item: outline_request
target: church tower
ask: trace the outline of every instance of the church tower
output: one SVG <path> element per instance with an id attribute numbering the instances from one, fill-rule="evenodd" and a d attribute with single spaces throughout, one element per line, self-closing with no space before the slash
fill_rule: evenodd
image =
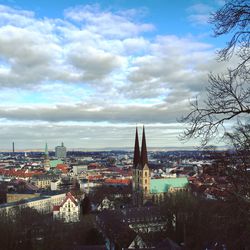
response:
<path id="1" fill-rule="evenodd" d="M 150 170 L 148 164 L 147 148 L 146 143 L 145 129 L 143 125 L 142 145 L 141 152 L 141 164 L 140 181 L 140 185 L 143 192 L 143 200 L 145 200 L 148 196 L 150 188 Z"/>
<path id="2" fill-rule="evenodd" d="M 147 148 L 146 143 L 145 129 L 143 125 L 142 144 L 141 150 L 140 152 L 138 134 L 138 130 L 136 127 L 135 142 L 134 150 L 133 171 L 133 202 L 135 206 L 139 206 L 143 204 L 147 199 L 149 193 L 150 187 L 150 170 L 148 166 Z"/>

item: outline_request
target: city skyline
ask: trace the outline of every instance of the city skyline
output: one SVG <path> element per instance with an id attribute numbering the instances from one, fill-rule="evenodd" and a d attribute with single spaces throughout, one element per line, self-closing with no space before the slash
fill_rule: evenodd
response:
<path id="1" fill-rule="evenodd" d="M 114 148 L 133 147 L 133 138 L 136 124 L 140 127 L 145 124 L 149 147 L 184 147 L 197 146 L 198 142 L 192 140 L 183 145 L 177 138 L 185 126 L 176 120 L 189 111 L 189 104 L 196 96 L 205 100 L 204 91 L 207 85 L 209 72 L 223 72 L 227 65 L 216 61 L 216 51 L 225 45 L 227 37 L 213 38 L 212 26 L 207 22 L 210 13 L 223 5 L 224 1 L 219 0 L 209 1 L 150 1 L 110 1 L 106 2 L 73 0 L 54 3 L 47 1 L 32 1 L 0 1 L 0 96 L 1 100 L 0 111 L 0 149 L 5 150 L 10 149 L 13 141 L 17 150 L 25 149 L 42 148 L 46 141 L 53 147 L 63 141 L 68 148 Z"/>

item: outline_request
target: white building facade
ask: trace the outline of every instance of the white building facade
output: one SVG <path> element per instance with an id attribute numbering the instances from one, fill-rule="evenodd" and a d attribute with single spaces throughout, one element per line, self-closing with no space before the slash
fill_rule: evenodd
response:
<path id="1" fill-rule="evenodd" d="M 68 192 L 65 197 L 62 203 L 58 206 L 54 206 L 53 211 L 53 218 L 56 219 L 62 220 L 67 223 L 72 222 L 77 222 L 79 221 L 80 213 L 80 204 L 78 200 L 69 192 Z"/>
<path id="2" fill-rule="evenodd" d="M 20 209 L 29 207 L 34 209 L 41 213 L 45 214 L 53 212 L 52 211 L 54 206 L 61 204 L 63 200 L 65 197 L 65 193 L 61 193 L 63 194 L 58 194 L 49 196 L 45 196 L 37 197 L 25 200 L 24 200 L 21 202 L 16 202 L 1 204 L 0 207 L 0 212 L 4 212 L 8 213 L 15 210 L 15 208 L 19 208 Z"/>

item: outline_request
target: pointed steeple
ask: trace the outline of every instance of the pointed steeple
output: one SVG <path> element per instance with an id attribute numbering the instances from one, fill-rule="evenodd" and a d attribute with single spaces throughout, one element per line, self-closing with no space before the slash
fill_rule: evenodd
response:
<path id="1" fill-rule="evenodd" d="M 146 143 L 145 130 L 144 126 L 143 125 L 143 129 L 142 142 L 141 155 L 141 159 L 142 169 L 146 163 L 147 164 L 148 164 L 147 149 Z"/>
<path id="2" fill-rule="evenodd" d="M 134 155 L 133 164 L 134 168 L 137 168 L 137 166 L 140 162 L 140 152 L 139 143 L 138 134 L 138 130 L 136 126 L 135 142 L 134 149 Z"/>

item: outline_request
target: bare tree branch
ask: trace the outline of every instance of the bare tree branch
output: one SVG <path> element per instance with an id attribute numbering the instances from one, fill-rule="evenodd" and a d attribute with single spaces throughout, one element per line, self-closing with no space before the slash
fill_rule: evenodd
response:
<path id="1" fill-rule="evenodd" d="M 206 145 L 214 136 L 218 135 L 218 131 L 220 127 L 223 127 L 225 121 L 231 120 L 235 117 L 250 115 L 250 89 L 249 82 L 245 82 L 246 75 L 250 73 L 246 72 L 243 67 L 237 74 L 233 73 L 229 70 L 227 76 L 220 75 L 216 76 L 211 74 L 209 77 L 209 85 L 207 88 L 207 99 L 200 103 L 196 98 L 195 102 L 191 103 L 192 111 L 186 116 L 181 118 L 181 122 L 187 123 L 188 127 L 181 137 L 183 139 L 200 138 L 202 146 Z"/>
<path id="2" fill-rule="evenodd" d="M 226 73 L 219 75 L 209 74 L 209 84 L 206 90 L 207 95 L 204 100 L 200 100 L 196 99 L 191 105 L 191 112 L 186 116 L 181 118 L 180 121 L 186 123 L 188 127 L 181 136 L 182 139 L 200 138 L 202 146 L 206 145 L 213 137 L 217 136 L 221 127 L 225 131 L 224 123 L 227 121 L 244 117 L 249 117 L 250 111 L 250 0 L 229 0 L 223 7 L 211 15 L 210 21 L 214 26 L 214 33 L 215 37 L 232 33 L 232 37 L 226 46 L 226 47 L 219 51 L 219 60 L 229 60 L 235 53 L 240 60 L 240 61 L 237 67 L 232 69 L 228 69 Z"/>
<path id="3" fill-rule="evenodd" d="M 249 0 L 230 0 L 220 9 L 211 15 L 209 22 L 214 25 L 214 36 L 216 37 L 234 32 L 234 33 L 231 39 L 227 44 L 225 48 L 219 51 L 219 60 L 227 60 L 231 58 L 234 53 L 235 53 L 241 57 L 243 53 L 246 63 L 250 58 L 249 50 L 248 53 L 240 48 L 243 46 L 249 48 L 250 40 L 249 41 L 250 32 L 249 28 L 250 18 L 250 5 Z"/>

